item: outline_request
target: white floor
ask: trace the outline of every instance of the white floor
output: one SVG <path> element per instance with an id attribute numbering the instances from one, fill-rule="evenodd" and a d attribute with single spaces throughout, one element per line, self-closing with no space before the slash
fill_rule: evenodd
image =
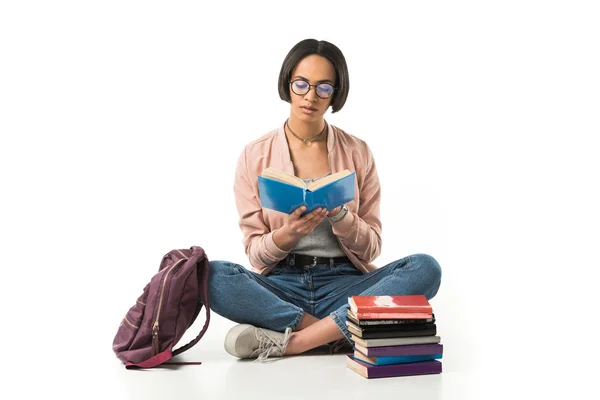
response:
<path id="1" fill-rule="evenodd" d="M 267 364 L 235 359 L 223 350 L 223 338 L 233 323 L 212 313 L 210 326 L 204 338 L 192 349 L 180 356 L 180 361 L 201 361 L 202 365 L 172 366 L 148 370 L 127 370 L 111 351 L 113 329 L 98 330 L 93 337 L 95 343 L 86 343 L 81 339 L 74 348 L 56 349 L 55 356 L 42 352 L 46 347 L 46 342 L 39 338 L 37 347 L 44 356 L 29 356 L 21 366 L 16 366 L 13 362 L 5 363 L 5 368 L 22 376 L 12 383 L 20 395 L 2 398 L 39 398 L 49 395 L 53 398 L 86 399 L 260 399 L 332 399 L 336 398 L 363 399 L 408 399 L 412 400 L 469 399 L 545 398 L 544 394 L 581 395 L 585 398 L 595 398 L 587 387 L 597 379 L 591 369 L 579 370 L 573 367 L 584 364 L 552 363 L 553 359 L 569 359 L 568 354 L 562 352 L 553 356 L 532 348 L 530 354 L 524 353 L 522 348 L 514 353 L 509 350 L 514 343 L 500 341 L 492 334 L 489 342 L 471 337 L 468 330 L 449 322 L 453 319 L 439 314 L 438 329 L 444 345 L 443 372 L 439 375 L 366 379 L 345 367 L 345 355 L 330 355 L 325 351 L 318 350 L 306 355 L 282 358 Z M 199 320 L 181 340 L 186 343 L 199 328 Z"/>
<path id="2" fill-rule="evenodd" d="M 463 344 L 453 341 L 450 334 L 446 339 L 442 328 L 441 334 L 445 348 L 442 374 L 438 375 L 374 379 L 368 380 L 346 368 L 344 354 L 330 355 L 324 347 L 305 355 L 281 358 L 268 363 L 239 360 L 226 353 L 223 348 L 223 337 L 233 323 L 213 314 L 210 326 L 204 338 L 192 349 L 180 356 L 180 361 L 201 361 L 203 365 L 171 366 L 150 370 L 126 370 L 107 345 L 94 361 L 73 360 L 70 367 L 51 372 L 64 378 L 63 372 L 69 374 L 68 384 L 61 387 L 62 393 L 69 392 L 70 398 L 135 399 L 165 399 L 169 398 L 186 399 L 263 399 L 298 398 L 324 399 L 342 396 L 348 398 L 362 398 L 373 395 L 378 399 L 455 399 L 476 398 L 472 393 L 473 387 L 468 381 L 472 373 L 467 357 L 457 357 Z M 181 341 L 186 343 L 200 326 L 197 321 Z"/>
<path id="3" fill-rule="evenodd" d="M 227 354 L 223 348 L 223 340 L 227 332 L 234 324 L 213 313 L 207 334 L 195 347 L 180 356 L 180 361 L 201 361 L 202 365 L 172 366 L 148 370 L 126 370 L 113 353 L 111 345 L 121 315 L 128 309 L 129 302 L 116 292 L 113 297 L 103 297 L 91 292 L 85 297 L 86 288 L 60 303 L 38 304 L 29 308 L 29 325 L 4 325 L 3 372 L 0 376 L 0 398 L 5 399 L 67 398 L 72 399 L 269 399 L 328 399 L 341 398 L 408 399 L 415 400 L 545 398 L 550 395 L 577 398 L 596 398 L 590 388 L 597 379 L 598 367 L 594 359 L 588 355 L 594 347 L 594 339 L 580 340 L 568 339 L 566 325 L 561 328 L 544 315 L 534 325 L 528 325 L 517 316 L 516 323 L 485 302 L 488 314 L 471 308 L 460 302 L 450 278 L 448 284 L 432 302 L 436 315 L 436 324 L 444 345 L 443 372 L 439 375 L 370 379 L 366 379 L 345 367 L 345 355 L 332 355 L 320 350 L 303 356 L 286 357 L 267 363 L 239 360 Z M 189 329 L 180 344 L 187 343 L 201 328 L 203 317 Z M 71 298 L 88 300 L 73 304 Z M 22 311 L 26 308 L 13 307 Z"/>

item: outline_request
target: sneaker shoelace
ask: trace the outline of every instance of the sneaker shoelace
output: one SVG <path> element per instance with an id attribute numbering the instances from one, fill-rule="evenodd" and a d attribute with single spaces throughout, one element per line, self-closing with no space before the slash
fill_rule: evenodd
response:
<path id="1" fill-rule="evenodd" d="M 274 338 L 270 336 L 261 328 L 257 328 L 255 332 L 256 338 L 259 342 L 259 346 L 257 350 L 258 354 L 257 361 L 264 362 L 273 353 L 278 356 L 283 356 L 284 353 L 292 332 L 292 330 L 289 326 L 285 331 L 283 338 Z"/>

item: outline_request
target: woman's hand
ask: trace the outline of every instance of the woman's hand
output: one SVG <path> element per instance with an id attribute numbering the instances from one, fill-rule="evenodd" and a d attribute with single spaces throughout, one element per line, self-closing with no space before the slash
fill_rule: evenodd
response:
<path id="1" fill-rule="evenodd" d="M 283 229 L 287 229 L 293 236 L 300 238 L 312 232 L 316 227 L 327 215 L 327 210 L 324 208 L 318 208 L 304 215 L 300 215 L 306 210 L 306 206 L 301 206 L 289 215 Z"/>
<path id="2" fill-rule="evenodd" d="M 297 241 L 313 231 L 316 227 L 327 215 L 327 210 L 324 208 L 318 208 L 304 215 L 300 215 L 306 210 L 306 206 L 301 206 L 293 212 L 289 214 L 284 225 L 273 233 L 273 240 L 278 248 L 284 251 L 289 251 L 294 247 Z"/>

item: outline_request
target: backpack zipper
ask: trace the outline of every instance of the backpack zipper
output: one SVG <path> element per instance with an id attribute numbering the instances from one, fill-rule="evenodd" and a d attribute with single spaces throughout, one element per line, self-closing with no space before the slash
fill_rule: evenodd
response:
<path id="1" fill-rule="evenodd" d="M 187 258 L 182 258 L 175 263 L 165 274 L 163 279 L 159 301 L 158 309 L 156 318 L 152 328 L 152 344 L 153 352 L 152 357 L 160 352 L 159 346 L 158 334 L 159 332 L 159 320 L 162 304 L 166 282 L 168 275 L 175 267 L 181 263 L 181 261 L 187 260 Z"/>
<path id="2" fill-rule="evenodd" d="M 139 329 L 139 327 L 130 322 L 127 318 L 127 316 L 125 316 L 124 321 L 128 324 L 135 329 Z"/>

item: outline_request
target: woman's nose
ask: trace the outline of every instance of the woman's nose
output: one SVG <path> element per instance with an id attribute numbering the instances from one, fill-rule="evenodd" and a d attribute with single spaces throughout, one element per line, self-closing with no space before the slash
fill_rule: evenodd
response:
<path id="1" fill-rule="evenodd" d="M 313 102 L 318 99 L 318 96 L 316 94 L 316 86 L 311 86 L 313 85 L 309 86 L 309 90 L 304 96 L 305 99 L 309 101 Z"/>

